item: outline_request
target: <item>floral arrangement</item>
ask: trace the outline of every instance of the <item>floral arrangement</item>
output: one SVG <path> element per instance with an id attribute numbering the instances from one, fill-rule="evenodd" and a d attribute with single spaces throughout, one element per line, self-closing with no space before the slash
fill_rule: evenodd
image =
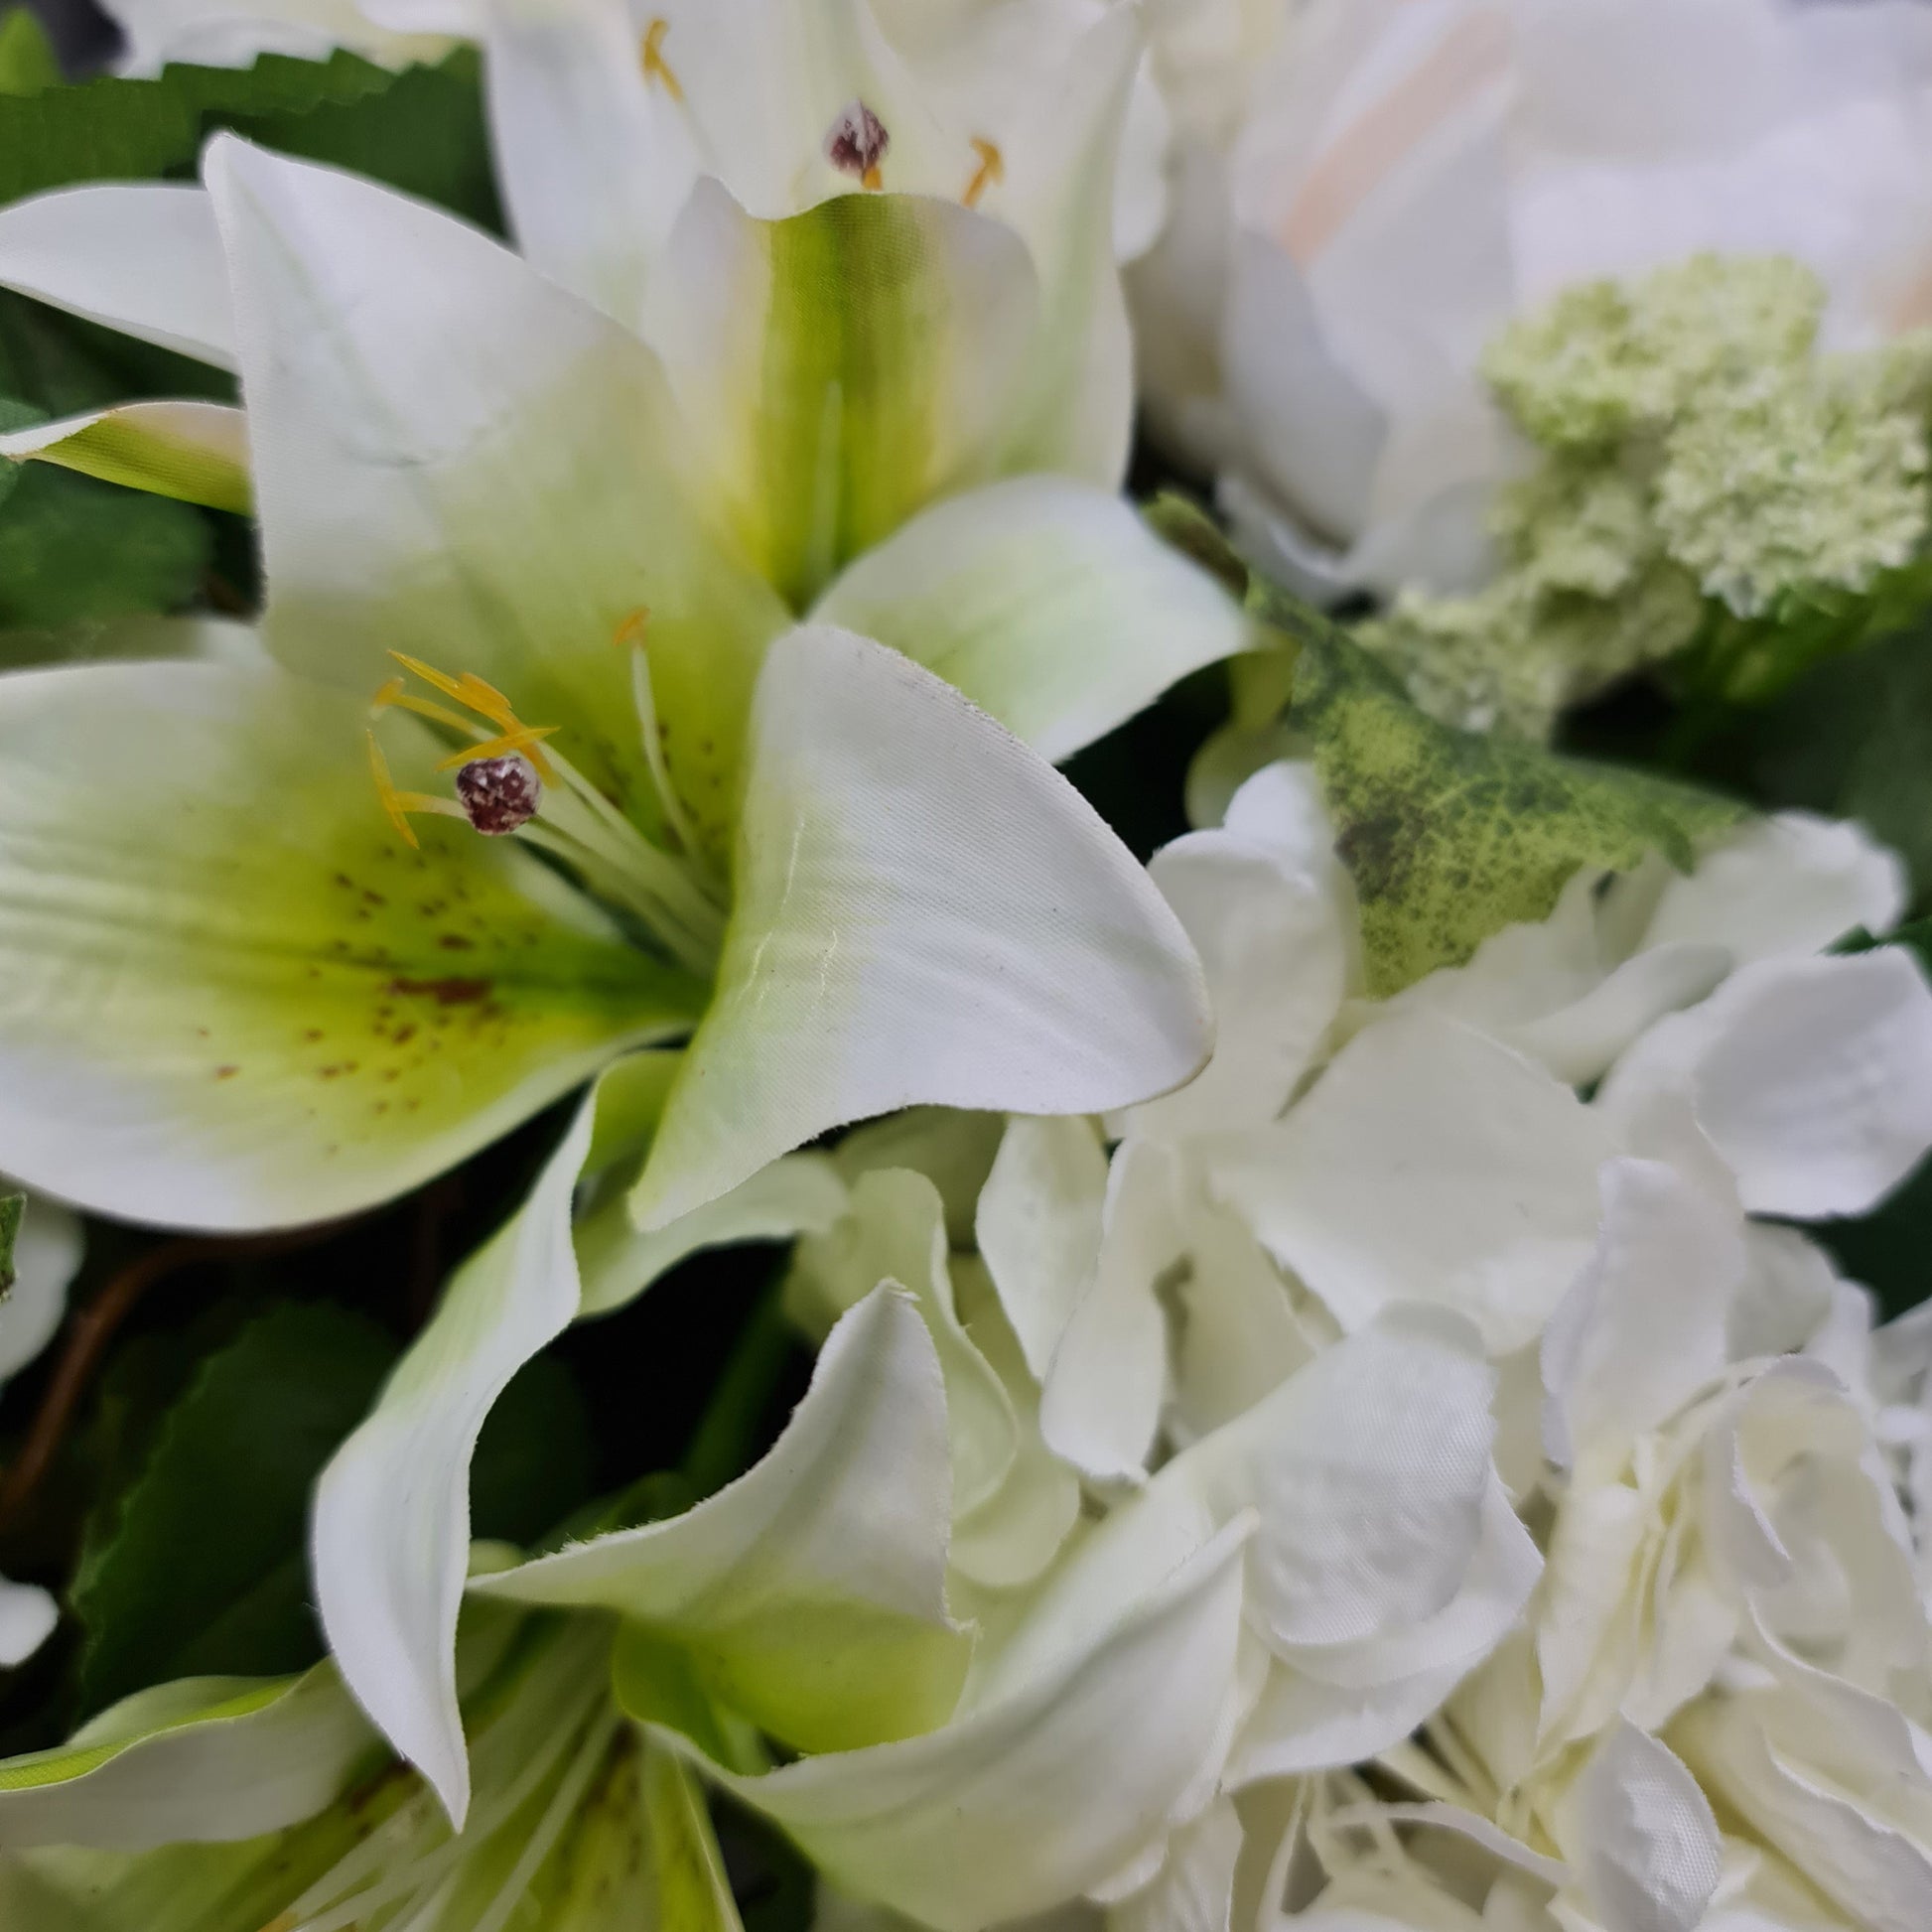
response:
<path id="1" fill-rule="evenodd" d="M 0 1932 L 1924 1932 L 1932 1892 L 1932 14 L 1907 0 L 118 0 L 114 71 L 69 75 L 34 14 L 0 17 Z"/>

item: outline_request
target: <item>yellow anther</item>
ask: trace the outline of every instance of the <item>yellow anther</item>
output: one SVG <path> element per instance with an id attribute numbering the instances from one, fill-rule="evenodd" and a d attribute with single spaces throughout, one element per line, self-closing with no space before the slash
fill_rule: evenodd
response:
<path id="1" fill-rule="evenodd" d="M 865 168 L 861 178 L 862 189 L 871 192 L 879 192 L 883 187 L 883 173 L 878 163 Z"/>
<path id="2" fill-rule="evenodd" d="M 997 144 L 983 137 L 971 137 L 970 143 L 978 158 L 978 165 L 962 196 L 962 203 L 968 208 L 976 207 L 988 186 L 1002 184 L 1005 178 L 1003 154 Z"/>
<path id="3" fill-rule="evenodd" d="M 517 717 L 507 697 L 473 671 L 455 677 L 422 660 L 395 650 L 389 654 L 408 671 L 495 727 L 495 734 L 484 732 L 474 720 L 407 693 L 399 680 L 392 680 L 377 693 L 376 706 L 404 708 L 498 748 L 527 752 L 540 776 L 548 782 L 555 774 L 539 748 L 539 741 L 554 734 L 558 727 L 528 727 Z M 496 754 L 478 745 L 447 761 L 450 765 Z"/>
<path id="4" fill-rule="evenodd" d="M 670 26 L 668 19 L 657 17 L 649 23 L 641 42 L 641 65 L 645 80 L 659 82 L 674 102 L 683 103 L 684 91 L 674 72 L 663 59 L 661 48 Z"/>
<path id="5" fill-rule="evenodd" d="M 515 754 L 530 755 L 532 765 L 538 761 L 533 749 L 544 739 L 553 735 L 559 727 L 519 728 L 464 749 L 442 759 L 434 768 L 439 772 L 455 768 L 476 760 Z"/>
<path id="6" fill-rule="evenodd" d="M 613 645 L 643 647 L 646 642 L 650 614 L 648 607 L 639 606 L 628 613 L 617 625 L 613 634 Z"/>

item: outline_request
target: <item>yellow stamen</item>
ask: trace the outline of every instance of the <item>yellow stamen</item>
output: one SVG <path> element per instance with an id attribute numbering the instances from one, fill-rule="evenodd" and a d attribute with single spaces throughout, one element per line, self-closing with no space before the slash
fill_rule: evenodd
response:
<path id="1" fill-rule="evenodd" d="M 650 614 L 648 607 L 640 606 L 630 612 L 618 623 L 613 634 L 613 643 L 617 646 L 634 645 L 641 648 L 645 645 Z"/>
<path id="2" fill-rule="evenodd" d="M 371 717 L 378 717 L 391 708 L 401 709 L 463 732 L 473 732 L 477 729 L 473 721 L 450 709 L 408 692 L 401 677 L 390 679 L 376 694 L 371 703 Z"/>
<path id="3" fill-rule="evenodd" d="M 475 722 L 400 690 L 400 680 L 391 680 L 376 696 L 379 707 L 397 706 L 493 744 L 497 735 L 516 741 L 509 749 L 527 752 L 539 774 L 547 783 L 554 778 L 554 768 L 544 758 L 538 741 L 553 734 L 559 727 L 528 727 L 517 717 L 506 696 L 472 671 L 453 677 L 421 659 L 393 650 L 388 653 L 409 672 L 496 727 L 496 735 L 483 733 Z M 495 754 L 473 748 L 449 761 L 459 764 L 477 757 Z"/>
<path id="4" fill-rule="evenodd" d="M 553 735 L 559 727 L 519 728 L 459 751 L 443 759 L 434 767 L 439 773 L 477 760 L 514 754 L 527 754 L 543 739 Z"/>
<path id="5" fill-rule="evenodd" d="M 977 136 L 971 138 L 971 145 L 979 159 L 978 166 L 962 196 L 963 207 L 975 208 L 989 186 L 1001 184 L 1005 178 L 1003 156 L 999 147 L 992 141 Z"/>
<path id="6" fill-rule="evenodd" d="M 871 192 L 879 192 L 883 186 L 883 177 L 881 168 L 877 163 L 865 168 L 861 178 L 862 189 Z"/>
<path id="7" fill-rule="evenodd" d="M 658 17 L 649 23 L 641 43 L 641 63 L 643 74 L 647 81 L 658 81 L 674 102 L 682 103 L 685 97 L 683 88 L 674 72 L 663 59 L 661 48 L 670 26 L 668 19 Z"/>

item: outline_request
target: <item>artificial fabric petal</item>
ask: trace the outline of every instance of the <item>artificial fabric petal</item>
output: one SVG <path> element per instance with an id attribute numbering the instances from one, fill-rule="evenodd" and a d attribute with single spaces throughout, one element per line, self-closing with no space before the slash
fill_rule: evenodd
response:
<path id="1" fill-rule="evenodd" d="M 937 673 L 1056 764 L 1139 712 L 1181 676 L 1241 651 L 1248 642 L 1247 621 L 1217 583 L 1160 540 L 1125 500 L 1064 477 L 1033 475 L 997 483 L 935 504 L 854 561 L 814 608 L 813 621 L 836 624 L 892 645 Z"/>
<path id="2" fill-rule="evenodd" d="M 686 1649 L 701 1684 L 722 1703 L 795 1748 L 841 1750 L 913 1734 L 945 1722 L 955 1704 L 973 1644 L 947 1613 L 944 1580 L 951 1494 L 941 1367 L 918 1312 L 904 1293 L 890 1285 L 879 1288 L 840 1321 L 821 1351 L 810 1387 L 775 1446 L 751 1471 L 680 1517 L 596 1538 L 478 1581 L 473 1589 L 524 1603 L 617 1610 Z"/>
<path id="3" fill-rule="evenodd" d="M 1176 920 L 1114 837 L 1061 777 L 948 686 L 896 652 L 839 630 L 808 626 L 773 645 L 758 690 L 734 876 L 734 905 L 712 1005 L 692 1041 L 633 1204 L 643 1227 L 662 1226 L 831 1127 L 920 1102 L 1044 1114 L 1094 1112 L 1148 1098 L 1191 1075 L 1206 1057 L 1210 1036 L 1200 970 Z"/>
<path id="4" fill-rule="evenodd" d="M 33 1186 L 111 1213 L 177 1226 L 256 1227 L 326 1219 L 407 1191 L 565 1093 L 624 1046 L 689 1026 L 703 989 L 649 961 L 530 855 L 437 819 L 412 851 L 387 826 L 368 780 L 362 705 L 261 666 L 175 662 L 89 665 L 22 673 L 0 680 L 0 1163 Z M 435 750 L 410 720 L 391 745 L 403 777 L 426 775 Z"/>
<path id="5" fill-rule="evenodd" d="M 36 459 L 158 494 L 246 515 L 251 506 L 246 422 L 241 410 L 209 402 L 161 400 L 136 402 L 0 435 L 0 457 L 17 462 Z"/>
<path id="6" fill-rule="evenodd" d="M 0 284 L 81 317 L 225 369 L 235 365 L 232 298 L 214 213 L 205 191 L 183 183 L 94 184 L 55 191 L 0 209 Z"/>

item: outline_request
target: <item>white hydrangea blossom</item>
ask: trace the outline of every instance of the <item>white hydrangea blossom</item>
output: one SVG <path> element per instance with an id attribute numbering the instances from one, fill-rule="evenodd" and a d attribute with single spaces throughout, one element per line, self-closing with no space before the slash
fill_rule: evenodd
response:
<path id="1" fill-rule="evenodd" d="M 1082 1913 L 1121 1932 L 1303 1926 L 1309 1932 L 1800 1932 L 1925 1922 L 1922 1740 L 1930 1635 L 1912 1519 L 1932 1441 L 1924 1318 L 1872 1335 L 1867 1301 L 1791 1222 L 1867 1209 L 1932 1147 L 1932 993 L 1905 952 L 1830 953 L 1850 929 L 1888 930 L 1903 897 L 1897 864 L 1855 828 L 1788 813 L 1729 834 L 1686 877 L 1662 865 L 1575 879 L 1548 920 L 1499 932 L 1469 962 L 1379 1003 L 1361 998 L 1353 903 L 1309 770 L 1280 763 L 1250 779 L 1220 825 L 1172 845 L 1152 867 L 1206 962 L 1221 1023 L 1216 1059 L 1192 1085 L 1106 1124 L 1012 1120 L 1004 1129 L 950 1115 L 874 1131 L 846 1154 L 847 1217 L 802 1249 L 793 1305 L 818 1326 L 877 1275 L 888 1200 L 925 1185 L 920 1252 L 937 1257 L 1016 1420 L 1000 1459 L 956 1440 L 951 1605 L 994 1637 L 968 1685 L 1020 1684 L 1218 1537 L 1238 1537 L 1241 1620 L 1207 1753 L 1118 1871 L 1085 1886 Z M 937 1925 L 967 1925 L 948 1872 L 916 1886 L 832 1863 L 838 1885 Z M 974 1527 L 996 1494 L 998 1519 L 1028 1529 L 992 1567 Z M 935 1339 L 954 1318 L 921 1288 Z"/>
<path id="2" fill-rule="evenodd" d="M 1146 400 L 1166 438 L 1218 477 L 1224 503 L 1258 554 L 1311 585 L 1468 591 L 1486 575 L 1488 504 L 1521 456 L 1478 371 L 1481 352 L 1511 321 L 1579 282 L 1628 277 L 1699 253 L 1789 256 L 1816 272 L 1830 292 L 1825 347 L 1871 346 L 1932 320 L 1926 160 L 1932 83 L 1932 23 L 1912 0 L 1836 7 L 1758 0 L 1277 0 L 1246 89 L 1214 95 L 1219 116 L 1176 109 L 1184 137 L 1168 232 L 1134 277 Z M 1223 0 L 1163 8 L 1157 38 L 1183 47 L 1229 12 Z"/>

